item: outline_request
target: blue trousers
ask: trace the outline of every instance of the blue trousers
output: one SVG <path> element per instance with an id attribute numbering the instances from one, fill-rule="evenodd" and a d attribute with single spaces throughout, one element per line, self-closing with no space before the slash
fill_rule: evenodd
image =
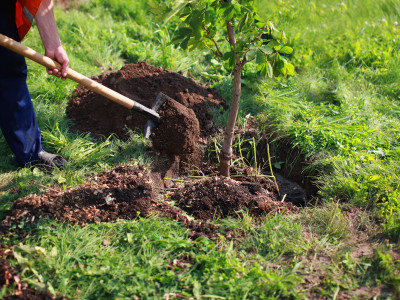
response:
<path id="1" fill-rule="evenodd" d="M 3 134 L 17 161 L 21 166 L 38 160 L 38 153 L 42 150 L 40 129 L 38 127 L 29 91 L 26 82 L 27 72 L 27 68 L 25 60 L 23 56 L 16 54 L 0 45 L 0 127 Z M 15 24 L 15 1 L 4 0 L 0 0 L 0 33 L 19 41 L 18 33 Z"/>

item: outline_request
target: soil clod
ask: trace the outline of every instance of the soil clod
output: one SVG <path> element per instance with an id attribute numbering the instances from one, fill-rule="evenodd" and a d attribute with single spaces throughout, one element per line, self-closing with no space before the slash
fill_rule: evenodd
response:
<path id="1" fill-rule="evenodd" d="M 199 123 L 195 114 L 192 109 L 186 107 L 178 102 L 168 99 L 161 108 L 159 112 L 161 118 L 161 122 L 152 134 L 153 146 L 160 151 L 172 155 L 190 154 L 196 151 L 196 145 L 200 136 L 200 130 Z"/>

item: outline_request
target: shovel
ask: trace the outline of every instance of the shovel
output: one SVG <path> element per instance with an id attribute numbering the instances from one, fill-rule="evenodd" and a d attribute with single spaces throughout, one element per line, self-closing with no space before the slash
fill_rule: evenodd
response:
<path id="1" fill-rule="evenodd" d="M 92 91 L 105 97 L 131 110 L 134 110 L 144 115 L 149 118 L 144 129 L 144 137 L 149 138 L 153 129 L 155 128 L 160 121 L 160 116 L 157 111 L 169 98 L 168 96 L 160 92 L 153 104 L 151 109 L 117 92 L 83 75 L 71 69 L 69 69 L 66 77 L 78 83 Z M 0 45 L 8 49 L 34 61 L 39 64 L 40 64 L 49 69 L 56 69 L 61 70 L 62 66 L 57 62 L 14 40 L 4 35 L 0 34 Z"/>

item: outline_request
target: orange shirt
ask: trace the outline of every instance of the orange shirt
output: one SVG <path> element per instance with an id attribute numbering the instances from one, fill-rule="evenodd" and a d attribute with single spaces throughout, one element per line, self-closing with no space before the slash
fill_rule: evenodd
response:
<path id="1" fill-rule="evenodd" d="M 16 3 L 16 18 L 15 18 L 17 29 L 18 27 L 18 33 L 21 40 L 23 39 L 28 32 L 32 24 L 33 20 L 34 17 L 40 5 L 42 0 L 17 0 Z"/>

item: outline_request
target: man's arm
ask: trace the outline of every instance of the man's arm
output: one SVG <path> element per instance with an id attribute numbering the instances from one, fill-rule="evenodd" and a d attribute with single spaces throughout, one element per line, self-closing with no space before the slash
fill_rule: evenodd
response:
<path id="1" fill-rule="evenodd" d="M 53 70 L 47 69 L 48 74 L 52 74 L 65 80 L 66 75 L 68 70 L 69 60 L 65 50 L 62 47 L 56 24 L 53 9 L 53 0 L 42 0 L 39 8 L 35 16 L 36 23 L 45 49 L 45 55 L 53 59 L 58 62 L 62 65 L 62 70 L 53 69 Z"/>

